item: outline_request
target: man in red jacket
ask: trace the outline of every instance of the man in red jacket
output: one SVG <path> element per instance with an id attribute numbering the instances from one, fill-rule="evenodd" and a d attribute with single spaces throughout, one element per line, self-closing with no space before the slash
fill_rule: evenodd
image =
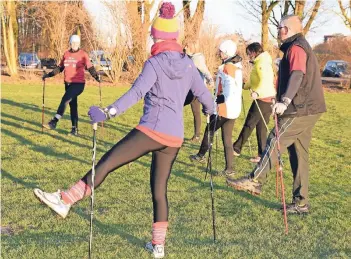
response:
<path id="1" fill-rule="evenodd" d="M 42 125 L 47 129 L 51 130 L 56 128 L 58 122 L 63 115 L 68 103 L 70 106 L 70 110 L 72 125 L 72 129 L 69 135 L 78 136 L 78 96 L 83 92 L 85 84 L 85 69 L 87 69 L 94 78 L 100 83 L 100 78 L 95 69 L 91 63 L 88 55 L 85 51 L 80 49 L 80 38 L 77 34 L 70 37 L 70 49 L 65 52 L 59 66 L 49 73 L 43 75 L 43 80 L 49 77 L 52 77 L 61 72 L 64 71 L 65 94 L 63 96 L 55 116 L 46 124 Z"/>

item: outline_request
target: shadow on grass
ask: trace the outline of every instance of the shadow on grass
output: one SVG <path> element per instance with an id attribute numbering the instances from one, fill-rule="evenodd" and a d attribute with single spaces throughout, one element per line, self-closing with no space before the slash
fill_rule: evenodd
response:
<path id="1" fill-rule="evenodd" d="M 38 113 L 38 118 L 41 118 L 42 108 L 37 105 L 36 105 L 29 103 L 22 103 L 16 102 L 12 100 L 6 99 L 2 99 L 1 101 L 2 105 L 7 105 L 21 108 L 23 109 L 32 111 Z M 119 122 L 115 124 L 111 123 L 106 123 L 105 121 L 104 127 L 109 129 L 113 129 L 118 131 L 123 134 L 128 134 L 132 128 L 131 126 L 123 124 Z M 56 110 L 48 108 L 45 108 L 45 114 L 48 115 L 48 110 L 49 112 L 50 117 L 52 117 L 56 114 Z M 24 121 L 35 126 L 36 126 L 41 129 L 41 123 L 35 123 L 31 121 Z M 85 119 L 81 117 L 80 116 L 79 121 L 80 122 L 90 124 L 90 120 Z M 60 133 L 64 134 L 68 133 L 64 130 L 60 129 L 56 129 L 56 131 Z M 2 110 L 6 110 L 5 106 L 3 106 Z M 12 116 L 16 118 L 18 117 Z M 111 143 L 108 144 L 111 145 Z"/>
<path id="2" fill-rule="evenodd" d="M 51 135 L 48 130 L 43 132 L 43 133 L 39 130 L 34 129 L 6 120 L 2 119 L 2 124 L 6 125 L 11 127 L 24 129 L 31 132 L 35 134 L 42 135 L 51 136 L 57 140 L 59 140 L 63 142 L 68 143 L 74 146 L 77 146 L 83 148 L 91 149 L 93 147 L 92 146 L 79 143 L 80 142 L 72 141 L 72 139 L 84 139 L 88 140 L 88 138 L 83 138 L 77 137 L 71 136 L 73 137 L 67 136 L 67 138 L 66 138 L 59 135 Z M 1 113 L 2 117 L 5 118 L 14 119 L 12 120 L 20 121 L 36 126 L 39 124 L 37 123 L 19 118 L 5 113 Z M 98 142 L 103 144 L 104 145 L 108 145 L 112 147 L 113 143 L 107 142 L 99 139 Z M 100 152 L 105 152 L 108 150 L 97 147 L 97 151 Z M 23 139 L 25 138 L 21 136 Z"/>
<path id="3" fill-rule="evenodd" d="M 93 228 L 98 228 L 98 232 L 105 235 L 118 235 L 122 238 L 126 240 L 130 243 L 138 247 L 143 247 L 145 244 L 145 240 L 140 239 L 130 234 L 125 231 L 126 227 L 128 230 L 128 226 L 125 225 L 127 224 L 112 224 L 108 223 L 108 224 L 103 223 L 95 218 L 93 220 Z M 85 213 L 81 210 L 78 209 L 74 211 L 75 213 L 89 222 L 90 222 L 90 213 L 89 215 Z"/>
<path id="4" fill-rule="evenodd" d="M 61 153 L 54 150 L 53 148 L 41 145 L 27 139 L 22 136 L 12 132 L 12 131 L 2 128 L 2 133 L 14 138 L 21 142 L 22 144 L 28 146 L 26 147 L 36 152 L 42 153 L 43 154 L 47 156 L 52 156 L 61 159 L 73 160 L 86 164 L 91 164 L 84 160 L 80 159 L 70 155 L 66 153 Z M 7 123 L 9 122 L 2 120 L 2 123 L 8 125 Z"/>
<path id="5" fill-rule="evenodd" d="M 13 182 L 17 184 L 19 184 L 25 187 L 25 188 L 32 189 L 38 187 L 36 182 L 27 182 L 21 179 L 14 176 L 10 173 L 5 170 L 1 169 L 1 176 L 4 178 L 6 178 Z"/>

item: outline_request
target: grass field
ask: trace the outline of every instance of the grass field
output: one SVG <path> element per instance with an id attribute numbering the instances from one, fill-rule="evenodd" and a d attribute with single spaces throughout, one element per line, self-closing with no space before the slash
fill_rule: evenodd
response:
<path id="1" fill-rule="evenodd" d="M 210 187 L 208 180 L 204 181 L 204 167 L 191 164 L 187 157 L 197 152 L 199 146 L 185 142 L 175 163 L 169 185 L 170 225 L 167 237 L 166 258 L 351 258 L 351 151 L 351 95 L 343 93 L 326 93 L 328 111 L 315 126 L 310 152 L 310 199 L 312 210 L 309 216 L 288 216 L 289 234 L 284 236 L 283 217 L 275 209 L 281 206 L 275 196 L 275 181 L 272 173 L 259 198 L 226 187 L 224 178 L 214 177 L 218 241 L 214 245 L 212 237 Z M 89 199 L 79 202 L 64 221 L 35 199 L 32 191 L 36 186 L 48 191 L 55 191 L 59 188 L 67 188 L 87 171 L 91 164 L 92 131 L 86 114 L 89 106 L 99 104 L 98 87 L 87 87 L 79 99 L 80 129 L 81 137 L 67 137 L 70 127 L 69 110 L 60 122 L 56 131 L 41 133 L 41 119 L 42 85 L 12 84 L 2 84 L 2 109 L 1 116 L 2 138 L 1 152 L 2 160 L 2 223 L 1 258 L 87 258 L 89 234 Z M 152 206 L 149 185 L 149 172 L 150 156 L 146 156 L 132 164 L 131 168 L 124 167 L 111 174 L 96 192 L 93 252 L 95 258 L 148 258 L 152 257 L 143 249 L 145 243 L 151 239 Z M 98 158 L 137 124 L 141 113 L 141 102 L 121 116 L 106 123 L 104 130 L 98 129 Z M 46 91 L 46 121 L 53 116 L 63 92 L 63 86 L 48 84 Z M 253 167 L 247 159 L 250 155 L 249 148 L 245 147 L 242 157 L 234 159 L 238 178 L 248 173 Z M 103 88 L 103 104 L 108 105 L 125 92 L 128 88 Z M 292 180 L 288 158 L 284 155 L 285 167 L 286 199 L 290 201 Z M 185 131 L 188 138 L 192 136 L 192 118 L 189 106 L 185 110 Z M 224 163 L 222 144 L 219 140 L 217 169 L 223 169 Z M 233 141 L 238 135 L 245 117 L 241 115 L 234 126 Z M 250 104 L 249 95 L 244 93 L 246 111 Z M 256 152 L 256 141 L 253 133 L 251 141 Z"/>

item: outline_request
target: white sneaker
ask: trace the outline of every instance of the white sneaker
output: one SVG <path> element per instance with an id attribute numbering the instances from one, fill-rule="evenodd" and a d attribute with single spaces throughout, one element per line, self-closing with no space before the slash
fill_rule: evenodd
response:
<path id="1" fill-rule="evenodd" d="M 34 193 L 37 198 L 48 206 L 58 214 L 62 217 L 65 218 L 68 214 L 69 211 L 71 207 L 71 205 L 65 205 L 61 199 L 61 192 L 59 189 L 58 191 L 53 193 L 49 193 L 45 192 L 40 189 L 36 188 L 35 190 L 34 188 Z"/>
<path id="2" fill-rule="evenodd" d="M 153 253 L 154 258 L 163 258 L 165 254 L 164 251 L 164 245 L 160 244 L 162 245 L 152 245 L 152 243 L 150 242 L 148 242 L 145 247 L 146 250 L 152 253 Z"/>

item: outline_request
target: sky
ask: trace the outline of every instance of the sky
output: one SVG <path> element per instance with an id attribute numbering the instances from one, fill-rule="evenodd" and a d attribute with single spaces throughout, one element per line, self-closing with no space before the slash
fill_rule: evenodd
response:
<path id="1" fill-rule="evenodd" d="M 260 24 L 248 16 L 246 9 L 239 4 L 239 0 L 206 0 L 205 11 L 205 22 L 210 24 L 217 25 L 220 34 L 230 34 L 238 32 L 242 34 L 245 40 L 252 41 L 260 41 L 260 35 L 261 31 Z M 306 36 L 309 42 L 313 45 L 323 42 L 324 36 L 337 33 L 341 33 L 345 35 L 351 35 L 351 31 L 343 24 L 342 19 L 335 14 L 339 8 L 336 0 L 325 0 L 321 8 L 322 10 L 313 26 L 313 30 L 309 32 Z M 97 21 L 102 24 L 105 17 L 103 17 L 99 0 L 84 0 L 85 5 L 92 15 L 97 17 Z M 176 13 L 182 8 L 182 1 L 178 0 L 170 0 L 175 5 Z M 196 0 L 193 0 L 190 5 L 192 10 L 196 5 Z M 156 0 L 157 3 L 161 0 Z M 156 4 L 154 9 L 156 10 Z"/>

